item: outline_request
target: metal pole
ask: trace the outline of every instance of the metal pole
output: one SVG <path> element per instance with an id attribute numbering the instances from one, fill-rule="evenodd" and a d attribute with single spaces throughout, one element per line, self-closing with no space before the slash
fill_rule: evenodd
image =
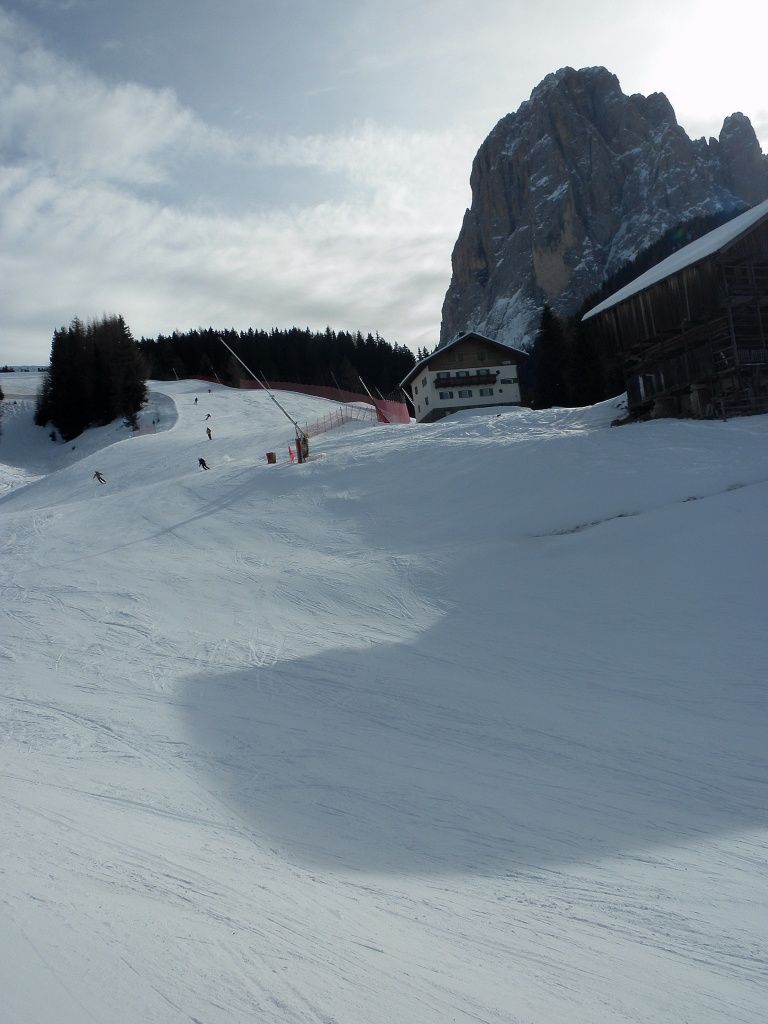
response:
<path id="1" fill-rule="evenodd" d="M 243 361 L 232 349 L 222 337 L 218 336 L 220 341 L 245 369 L 253 379 L 257 381 L 266 392 L 271 399 L 295 427 L 298 436 L 304 437 L 305 434 L 298 424 L 275 398 L 272 393 L 262 380 L 259 379 Z"/>
<path id="2" fill-rule="evenodd" d="M 374 403 L 375 405 L 375 400 L 373 396 L 368 388 L 365 383 L 359 375 L 358 378 L 368 395 Z"/>
<path id="3" fill-rule="evenodd" d="M 343 402 L 342 391 L 333 371 L 331 369 L 330 374 L 338 391 L 340 396 L 340 401 Z"/>
<path id="4" fill-rule="evenodd" d="M 405 389 L 401 387 L 400 389 L 402 393 L 406 399 L 411 405 L 415 413 L 415 405 L 410 395 L 409 396 Z"/>
<path id="5" fill-rule="evenodd" d="M 221 384 L 220 378 L 219 377 L 210 359 L 211 358 L 208 358 L 209 366 L 218 383 Z"/>

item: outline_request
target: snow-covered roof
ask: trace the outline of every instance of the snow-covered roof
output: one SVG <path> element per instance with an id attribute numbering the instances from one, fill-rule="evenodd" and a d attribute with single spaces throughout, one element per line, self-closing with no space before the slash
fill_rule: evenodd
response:
<path id="1" fill-rule="evenodd" d="M 440 347 L 418 362 L 414 366 L 400 383 L 400 387 L 403 387 L 419 373 L 422 368 L 432 361 L 460 343 L 473 339 L 500 349 L 517 357 L 518 361 L 529 358 L 528 353 L 474 332 L 466 332 L 445 345 Z"/>
<path id="2" fill-rule="evenodd" d="M 768 199 L 680 249 L 608 297 L 584 315 L 583 320 L 587 320 L 672 275 L 726 248 L 768 216 Z"/>

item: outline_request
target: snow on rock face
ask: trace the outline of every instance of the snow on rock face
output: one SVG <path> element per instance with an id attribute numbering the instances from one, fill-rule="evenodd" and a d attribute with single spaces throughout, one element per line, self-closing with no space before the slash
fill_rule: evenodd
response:
<path id="1" fill-rule="evenodd" d="M 639 276 L 595 306 L 585 314 L 584 319 L 589 319 L 606 309 L 643 290 L 686 267 L 691 266 L 725 247 L 732 241 L 768 216 L 768 199 L 678 250 Z"/>
<path id="2" fill-rule="evenodd" d="M 450 341 L 460 333 L 472 329 L 517 347 L 533 341 L 542 305 L 547 301 L 560 315 L 572 312 L 609 275 L 681 221 L 730 209 L 735 213 L 768 197 L 768 158 L 762 154 L 749 118 L 737 113 L 726 119 L 719 141 L 691 140 L 677 123 L 672 106 L 663 94 L 624 96 L 616 77 L 603 68 L 564 69 L 546 77 L 514 114 L 503 117 L 479 149 L 471 171 L 472 207 L 467 212 L 452 256 L 453 276 L 443 304 L 442 342 Z M 508 316 L 501 324 L 490 311 L 506 307 Z"/>
<path id="3" fill-rule="evenodd" d="M 0 646 L 0 754 L 3 902 L 0 917 L 0 982 L 5 1020 L 33 1024 L 118 1020 L 123 1024 L 270 1024 L 510 1021 L 615 1024 L 762 1022 L 768 929 L 768 869 L 765 575 L 768 416 L 720 424 L 661 420 L 611 431 L 617 401 L 590 409 L 460 414 L 432 425 L 354 427 L 313 439 L 307 465 L 288 464 L 290 427 L 265 395 L 176 382 L 151 385 L 162 416 L 173 407 L 172 428 L 94 449 L 86 435 L 80 461 L 43 466 L 29 409 L 26 448 L 35 455 L 38 479 L 0 496 L 3 565 Z M 280 395 L 296 419 L 315 419 L 329 406 L 320 399 Z M 20 417 L 13 441 L 16 462 L 26 446 Z"/>

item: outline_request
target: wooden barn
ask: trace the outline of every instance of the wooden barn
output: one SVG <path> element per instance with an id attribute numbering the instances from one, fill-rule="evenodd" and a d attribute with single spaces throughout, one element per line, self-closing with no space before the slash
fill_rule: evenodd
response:
<path id="1" fill-rule="evenodd" d="M 631 417 L 681 416 L 706 417 L 768 412 L 768 201 L 765 201 L 671 255 L 589 311 L 583 318 L 599 346 L 606 346 L 622 362 Z"/>

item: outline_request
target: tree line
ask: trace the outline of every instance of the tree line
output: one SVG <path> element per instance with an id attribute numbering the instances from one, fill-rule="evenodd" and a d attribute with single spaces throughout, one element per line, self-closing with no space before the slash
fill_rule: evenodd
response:
<path id="1" fill-rule="evenodd" d="M 62 327 L 54 331 L 49 364 L 37 400 L 34 422 L 41 426 L 52 424 L 64 441 L 72 440 L 88 427 L 104 425 L 121 416 L 134 428 L 137 424 L 137 415 L 146 398 L 145 369 L 139 349 L 122 316 L 111 315 L 85 324 L 76 317 L 68 327 Z"/>
<path id="2" fill-rule="evenodd" d="M 608 399 L 624 391 L 626 385 L 620 360 L 615 353 L 596 343 L 590 324 L 582 324 L 582 317 L 591 309 L 674 252 L 743 212 L 743 207 L 687 220 L 671 229 L 605 280 L 600 287 L 585 300 L 574 314 L 565 318 L 558 317 L 548 305 L 544 307 L 530 360 L 520 368 L 521 383 L 534 408 L 548 408 L 553 406 L 580 407 Z"/>
<path id="3" fill-rule="evenodd" d="M 358 392 L 362 391 L 361 378 L 370 389 L 377 389 L 384 395 L 393 392 L 415 363 L 414 355 L 407 347 L 390 343 L 378 335 L 336 331 L 328 327 L 322 332 L 301 328 L 237 331 L 233 329 L 219 330 L 209 327 L 150 338 L 142 338 L 138 344 L 150 377 L 154 379 L 168 379 L 198 376 L 216 376 L 222 383 L 235 384 L 248 374 L 222 343 L 222 338 L 253 372 L 270 381 L 284 381 L 309 385 L 334 386 Z"/>
<path id="4" fill-rule="evenodd" d="M 132 427 L 146 398 L 146 379 L 169 379 L 201 376 L 218 378 L 222 383 L 235 384 L 247 373 L 221 342 L 221 337 L 256 374 L 270 381 L 288 381 L 303 384 L 328 385 L 358 392 L 363 390 L 361 381 L 385 394 L 393 392 L 416 361 L 406 346 L 392 345 L 377 335 L 326 330 L 322 333 L 294 327 L 284 330 L 218 331 L 211 327 L 135 341 L 122 316 L 111 315 L 87 324 L 77 318 L 54 332 L 49 365 L 37 401 L 35 423 L 43 426 L 51 424 L 64 440 L 71 440 L 88 427 L 105 424 L 122 415 Z"/>

